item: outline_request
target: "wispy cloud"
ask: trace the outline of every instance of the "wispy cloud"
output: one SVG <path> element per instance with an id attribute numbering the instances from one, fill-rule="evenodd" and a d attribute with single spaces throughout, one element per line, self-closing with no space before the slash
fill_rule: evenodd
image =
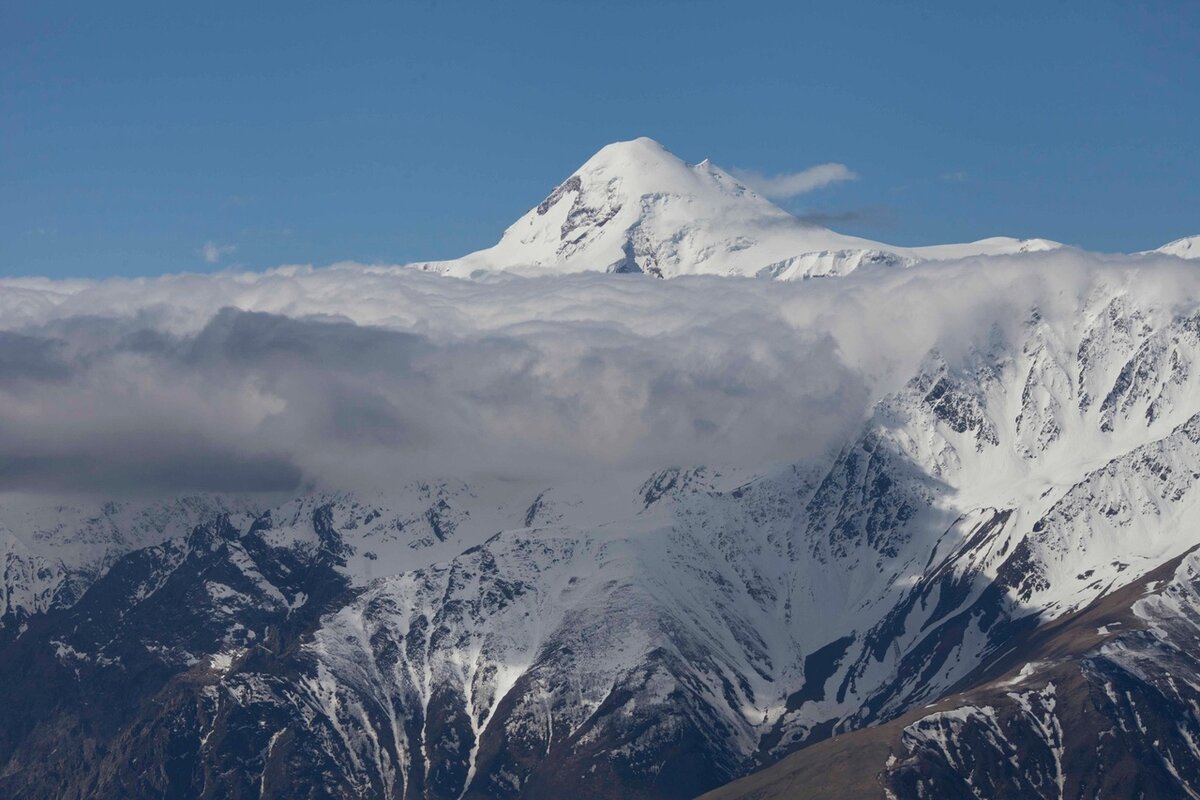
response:
<path id="1" fill-rule="evenodd" d="M 940 177 L 940 179 L 945 182 L 963 182 L 969 179 L 968 172 L 960 170 L 944 173 Z"/>
<path id="2" fill-rule="evenodd" d="M 797 172 L 785 173 L 769 176 L 749 170 L 734 170 L 735 176 L 764 196 L 777 199 L 786 199 L 810 192 L 834 183 L 857 180 L 859 176 L 845 165 L 840 163 L 827 163 L 813 166 Z"/>
<path id="3" fill-rule="evenodd" d="M 236 252 L 237 246 L 230 244 L 224 245 L 218 244 L 210 240 L 206 242 L 200 249 L 200 253 L 205 262 L 209 264 L 216 264 L 225 256 Z"/>

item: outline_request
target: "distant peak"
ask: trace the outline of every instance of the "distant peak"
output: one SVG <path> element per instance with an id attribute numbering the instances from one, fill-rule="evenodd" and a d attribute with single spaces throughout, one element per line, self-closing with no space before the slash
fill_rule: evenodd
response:
<path id="1" fill-rule="evenodd" d="M 666 148 L 659 142 L 649 137 L 642 136 L 629 140 L 624 140 L 611 143 L 602 149 L 612 149 L 620 151 L 625 150 L 649 150 L 666 152 Z"/>
<path id="2" fill-rule="evenodd" d="M 602 148 L 583 165 L 583 169 L 602 167 L 617 168 L 636 167 L 644 167 L 648 165 L 669 165 L 673 167 L 683 166 L 684 162 L 672 153 L 660 143 L 648 137 L 640 137 L 632 140 L 614 142 Z"/>

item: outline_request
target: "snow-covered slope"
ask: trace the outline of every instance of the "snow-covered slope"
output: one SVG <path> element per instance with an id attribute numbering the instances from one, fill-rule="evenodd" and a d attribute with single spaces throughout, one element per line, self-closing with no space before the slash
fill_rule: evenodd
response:
<path id="1" fill-rule="evenodd" d="M 1171 255 L 1186 259 L 1200 259 L 1200 235 L 1183 238 L 1173 241 L 1158 248 L 1153 252 Z"/>
<path id="2" fill-rule="evenodd" d="M 803 221 L 782 210 L 709 161 L 690 166 L 649 138 L 608 144 L 551 192 L 550 196 L 508 228 L 497 245 L 456 260 L 418 265 L 463 278 L 498 269 L 528 274 L 591 271 L 648 273 L 662 278 L 693 274 L 756 276 L 785 279 L 848 274 L 863 265 L 905 266 L 922 261 L 1045 250 L 1060 246 L 1042 239 L 1022 240 L 998 237 L 965 244 L 902 248 L 845 235 Z"/>
<path id="3" fill-rule="evenodd" d="M 1192 798 L 1200 781 L 1200 759 L 1197 752 L 1200 722 L 1195 710 L 1200 694 L 1200 663 L 1195 645 L 1199 625 L 1200 565 L 1193 551 L 1102 597 L 1082 610 L 1016 638 L 1010 651 L 977 671 L 954 693 L 881 726 L 863 729 L 793 754 L 770 767 L 704 795 L 702 800 L 791 800 L 796 786 L 806 786 L 805 799 L 838 800 L 845 797 L 934 798 L 973 800 L 980 798 Z"/>
<path id="4" fill-rule="evenodd" d="M 904 751 L 939 765 L 937 775 L 894 785 L 899 797 L 958 780 L 983 754 L 944 766 L 945 730 L 979 730 L 981 747 L 994 745 L 986 702 L 908 717 L 1030 645 L 1029 637 L 1181 559 L 1200 542 L 1200 292 L 1177 297 L 1150 280 L 1109 269 L 1086 272 L 1082 284 L 1063 270 L 1039 270 L 1045 289 L 1005 326 L 972 312 L 941 335 L 919 361 L 873 403 L 868 418 L 833 450 L 749 475 L 701 466 L 615 471 L 608 483 L 564 477 L 549 487 L 501 481 L 418 481 L 379 495 L 310 492 L 288 499 L 145 505 L 65 514 L 92 534 L 37 537 L 58 506 L 0 508 L 11 542 L 38 543 L 43 564 L 87 538 L 92 565 L 73 594 L 40 590 L 29 569 L 9 570 L 5 595 L 20 624 L 0 651 L 2 791 L 32 797 L 65 795 L 198 793 L 207 785 L 228 794 L 427 798 L 557 797 L 572 794 L 686 798 L 831 736 L 903 720 Z M 1057 785 L 1056 748 L 1075 746 L 1050 703 L 1067 704 L 1063 682 L 1034 681 L 1035 664 L 1010 691 L 1012 757 L 1038 759 L 1035 770 L 994 777 L 993 785 Z M 1152 616 L 1162 638 L 1131 637 L 1103 664 L 1141 664 L 1159 651 L 1186 653 L 1200 629 L 1188 616 L 1169 622 L 1161 602 Z M 1200 758 L 1182 734 L 1171 765 L 1179 776 L 1200 775 Z M 1158 719 L 1196 714 L 1188 702 L 1159 697 Z M 183 769 L 142 770 L 140 759 L 165 751 Z M 987 266 L 1025 286 L 1024 258 Z M 916 266 L 904 278 L 936 280 L 950 274 L 944 267 Z M 1131 268 L 1184 273 L 1178 264 L 1130 259 Z"/>
<path id="5" fill-rule="evenodd" d="M 816 774 L 854 776 L 830 796 L 1200 797 L 1200 286 L 1191 267 L 1173 258 L 1090 255 L 1014 239 L 916 249 L 887 247 L 800 223 L 709 163 L 689 167 L 647 139 L 607 147 L 506 233 L 499 246 L 432 271 L 550 273 L 534 280 L 454 281 L 410 269 L 355 266 L 113 282 L 0 281 L 0 445 L 28 467 L 172 466 L 229 455 L 200 446 L 219 440 L 233 454 L 203 476 L 265 453 L 296 459 L 296 483 L 252 493 L 96 499 L 103 480 L 64 500 L 56 469 L 0 495 L 0 796 L 403 797 L 403 800 L 572 797 L 687 798 L 799 752 L 806 781 Z M 669 283 L 556 273 L 624 271 L 843 280 L 782 284 L 710 277 Z M 160 448 L 181 428 L 200 431 L 176 450 Z M 98 446 L 70 448 L 99 429 Z M 45 428 L 45 406 L 65 398 Z"/>

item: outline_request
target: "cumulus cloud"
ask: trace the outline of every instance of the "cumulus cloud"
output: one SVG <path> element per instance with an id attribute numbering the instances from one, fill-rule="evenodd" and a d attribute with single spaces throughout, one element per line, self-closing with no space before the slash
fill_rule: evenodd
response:
<path id="1" fill-rule="evenodd" d="M 209 264 L 214 264 L 218 262 L 225 256 L 236 252 L 237 246 L 230 244 L 224 245 L 218 244 L 210 240 L 206 242 L 200 249 L 200 253 L 205 262 Z"/>
<path id="2" fill-rule="evenodd" d="M 797 172 L 785 173 L 769 176 L 746 170 L 736 170 L 734 173 L 740 180 L 766 197 L 777 199 L 786 199 L 798 196 L 835 183 L 857 180 L 859 176 L 845 165 L 838 163 L 826 163 L 813 166 Z"/>
<path id="3" fill-rule="evenodd" d="M 0 490 L 141 492 L 293 490 L 305 486 L 385 489 L 411 479 L 495 477 L 546 483 L 562 476 L 694 464 L 758 468 L 826 456 L 862 425 L 877 398 L 902 384 L 933 346 L 950 356 L 1026 319 L 1034 304 L 1069 321 L 1080 299 L 1105 280 L 1160 293 L 1163 304 L 1196 295 L 1194 278 L 1172 258 L 1114 262 L 1068 251 L 942 264 L 794 284 L 715 278 L 657 281 L 638 276 L 596 275 L 463 281 L 406 269 L 349 265 L 320 269 L 294 267 L 258 274 L 180 275 L 151 280 L 53 281 L 42 279 L 0 279 Z M 1132 273 L 1154 269 L 1153 281 Z"/>
<path id="4" fill-rule="evenodd" d="M 865 388 L 842 370 L 830 339 L 806 334 L 776 339 L 737 320 L 711 330 L 692 325 L 651 336 L 610 320 L 527 320 L 488 331 L 414 333 L 324 319 L 304 319 L 225 308 L 194 333 L 182 335 L 140 326 L 130 320 L 69 317 L 46 324 L 35 334 L 11 335 L 0 344 L 7 356 L 0 364 L 0 487 L 14 489 L 280 491 L 311 482 L 332 486 L 378 488 L 405 479 L 486 474 L 541 481 L 570 470 L 708 462 L 717 451 L 729 462 L 809 452 L 843 425 L 846 407 L 863 406 Z M 813 428 L 785 422 L 800 404 Z"/>

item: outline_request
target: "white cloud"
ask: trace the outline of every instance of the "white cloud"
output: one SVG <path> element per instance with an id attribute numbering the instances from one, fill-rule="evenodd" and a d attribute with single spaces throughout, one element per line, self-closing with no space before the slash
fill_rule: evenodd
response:
<path id="1" fill-rule="evenodd" d="M 200 248 L 200 253 L 205 262 L 209 264 L 215 264 L 225 256 L 234 253 L 237 249 L 235 244 L 221 245 L 209 240 Z"/>
<path id="2" fill-rule="evenodd" d="M 824 456 L 860 426 L 877 398 L 901 386 L 932 347 L 949 358 L 1006 330 L 1015 336 L 1034 305 L 1067 336 L 1077 334 L 1080 305 L 1098 291 L 1137 292 L 1143 307 L 1172 308 L 1200 303 L 1200 287 L 1178 259 L 1134 259 L 1059 251 L 922 265 L 909 269 L 793 283 L 711 277 L 664 281 L 602 274 L 466 281 L 404 268 L 340 265 L 328 268 L 288 267 L 265 272 L 102 280 L 0 279 L 0 486 L 104 490 L 282 489 L 304 484 L 381 489 L 407 479 L 498 475 L 547 484 L 556 477 L 698 463 L 759 468 Z"/>
<path id="3" fill-rule="evenodd" d="M 857 180 L 859 176 L 842 163 L 827 163 L 814 166 L 798 172 L 766 176 L 756 172 L 744 170 L 734 170 L 735 176 L 752 188 L 767 197 L 777 199 L 786 199 L 810 192 L 834 183 Z"/>

